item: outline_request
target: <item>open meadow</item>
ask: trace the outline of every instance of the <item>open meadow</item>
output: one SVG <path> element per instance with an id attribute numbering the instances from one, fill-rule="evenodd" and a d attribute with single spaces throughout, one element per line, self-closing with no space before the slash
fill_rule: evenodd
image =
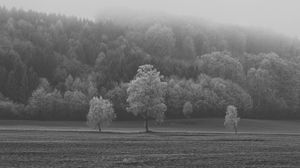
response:
<path id="1" fill-rule="evenodd" d="M 143 133 L 142 122 L 115 122 L 101 134 L 86 127 L 84 122 L 53 122 L 31 121 L 0 121 L 0 167 L 239 167 L 300 167 L 300 121 L 275 121 L 253 120 L 242 120 L 239 130 L 243 133 L 236 135 L 223 128 L 222 119 L 202 119 L 200 120 L 176 120 L 168 121 L 162 125 L 158 126 L 151 122 L 150 127 L 155 132 L 150 134 Z"/>

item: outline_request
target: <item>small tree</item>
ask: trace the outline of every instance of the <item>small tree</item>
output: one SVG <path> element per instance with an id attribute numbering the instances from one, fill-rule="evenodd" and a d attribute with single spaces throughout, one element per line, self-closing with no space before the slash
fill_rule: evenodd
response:
<path id="1" fill-rule="evenodd" d="M 127 102 L 130 104 L 127 110 L 135 115 L 139 115 L 145 119 L 145 131 L 149 133 L 148 124 L 148 120 L 152 118 L 156 119 L 157 122 L 162 122 L 164 118 L 164 114 L 167 109 L 166 105 L 164 103 L 164 99 L 166 88 L 166 83 L 161 81 L 162 76 L 160 74 L 155 68 L 154 70 L 152 65 L 144 65 L 139 67 L 137 75 L 136 74 L 135 79 L 130 82 L 127 90 L 128 96 Z"/>
<path id="2" fill-rule="evenodd" d="M 190 118 L 190 117 L 193 112 L 193 107 L 191 103 L 192 102 L 187 101 L 187 103 L 186 101 L 183 107 L 183 115 L 188 118 Z"/>
<path id="3" fill-rule="evenodd" d="M 94 98 L 90 100 L 90 108 L 87 117 L 87 124 L 91 127 L 98 128 L 99 132 L 101 132 L 101 127 L 110 124 L 112 121 L 116 116 L 113 109 L 113 105 L 107 100 L 103 99 L 102 97 L 98 98 L 99 97 L 94 97 Z"/>
<path id="4" fill-rule="evenodd" d="M 235 106 L 231 105 L 230 105 L 226 107 L 228 108 L 227 109 L 225 119 L 224 126 L 232 129 L 232 127 L 235 131 L 235 134 L 237 134 L 237 129 L 238 123 L 240 119 L 238 116 L 237 110 Z"/>

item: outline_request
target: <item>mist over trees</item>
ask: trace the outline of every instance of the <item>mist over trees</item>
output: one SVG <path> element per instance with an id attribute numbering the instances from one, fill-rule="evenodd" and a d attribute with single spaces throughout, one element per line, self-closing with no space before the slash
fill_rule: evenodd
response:
<path id="1" fill-rule="evenodd" d="M 183 108 L 186 102 L 190 102 L 193 112 L 188 116 L 192 118 L 201 117 L 224 117 L 227 105 L 232 105 L 236 107 L 241 117 L 262 118 L 300 118 L 300 40 L 287 37 L 267 31 L 213 23 L 194 18 L 167 16 L 147 16 L 139 15 L 126 18 L 99 19 L 95 22 L 85 19 L 13 9 L 9 10 L 0 7 L 0 119 L 30 119 L 53 120 L 85 120 L 89 110 L 89 101 L 95 96 L 100 96 L 111 101 L 118 120 L 136 119 L 137 118 L 126 110 L 130 105 L 127 101 L 129 82 L 134 79 L 139 66 L 150 64 L 164 76 L 163 80 L 166 84 L 166 91 L 164 98 L 167 109 L 165 113 L 167 118 L 184 118 Z"/>

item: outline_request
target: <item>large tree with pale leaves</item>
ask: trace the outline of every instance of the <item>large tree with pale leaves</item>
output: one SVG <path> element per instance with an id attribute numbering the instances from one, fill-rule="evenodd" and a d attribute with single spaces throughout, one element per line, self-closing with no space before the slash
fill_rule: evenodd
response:
<path id="1" fill-rule="evenodd" d="M 239 116 L 238 118 L 238 113 L 236 107 L 231 105 L 227 106 L 227 109 L 225 119 L 224 126 L 232 129 L 233 128 L 235 132 L 236 135 L 237 133 L 237 129 L 238 123 L 240 120 Z"/>
<path id="2" fill-rule="evenodd" d="M 162 77 L 158 71 L 154 69 L 152 65 L 144 65 L 140 66 L 134 79 L 130 82 L 127 90 L 128 96 L 127 102 L 129 103 L 128 111 L 133 113 L 134 115 L 138 115 L 145 119 L 145 131 L 149 133 L 148 122 L 150 119 L 154 119 L 159 122 L 162 122 L 164 118 L 165 112 L 167 110 L 167 106 L 164 103 L 164 98 L 166 91 L 166 82 L 161 81 Z"/>
<path id="3" fill-rule="evenodd" d="M 90 100 L 90 107 L 89 112 L 87 116 L 87 124 L 91 127 L 96 128 L 101 132 L 102 125 L 103 126 L 109 125 L 116 116 L 114 112 L 113 106 L 111 102 L 110 104 L 110 101 L 106 100 L 101 97 L 94 97 L 94 98 Z"/>

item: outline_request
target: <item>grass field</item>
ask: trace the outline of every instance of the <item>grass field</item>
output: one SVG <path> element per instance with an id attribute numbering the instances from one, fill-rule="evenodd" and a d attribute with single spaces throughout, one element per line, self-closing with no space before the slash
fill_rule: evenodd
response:
<path id="1" fill-rule="evenodd" d="M 200 120 L 168 121 L 164 124 L 160 126 L 152 124 L 151 127 L 155 132 L 150 134 L 138 133 L 143 130 L 141 122 L 116 122 L 106 130 L 110 132 L 100 134 L 86 128 L 84 123 L 80 122 L 48 122 L 26 121 L 0 121 L 0 167 L 229 167 L 254 167 L 292 167 L 296 168 L 300 167 L 300 121 L 280 121 L 242 120 L 240 129 L 243 133 L 236 135 L 227 132 L 222 125 L 222 120 L 218 119 L 204 119 Z"/>

